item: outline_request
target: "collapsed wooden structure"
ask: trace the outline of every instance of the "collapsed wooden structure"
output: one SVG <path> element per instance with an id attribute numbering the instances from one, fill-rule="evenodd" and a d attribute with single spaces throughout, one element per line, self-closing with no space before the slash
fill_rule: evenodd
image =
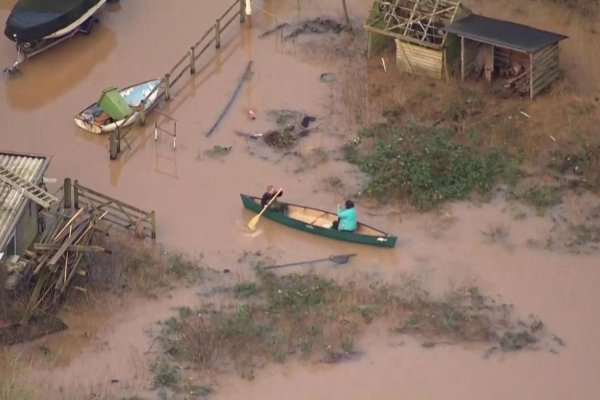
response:
<path id="1" fill-rule="evenodd" d="M 67 178 L 59 192 L 61 196 L 46 209 L 42 211 L 43 225 L 41 232 L 31 247 L 22 254 L 18 263 L 10 272 L 13 286 L 33 284 L 33 288 L 21 323 L 25 323 L 37 311 L 49 311 L 59 304 L 72 289 L 86 293 L 86 289 L 77 282 L 84 280 L 88 273 L 90 254 L 99 252 L 110 253 L 110 250 L 98 245 L 100 235 L 105 235 L 111 226 L 118 226 L 130 231 L 139 237 L 156 237 L 155 211 L 147 212 L 97 192 Z"/>
<path id="2" fill-rule="evenodd" d="M 477 15 L 471 15 L 466 18 L 455 22 L 446 27 L 445 31 L 460 37 L 461 48 L 460 67 L 462 80 L 483 75 L 490 84 L 494 77 L 505 79 L 504 87 L 514 89 L 517 93 L 528 96 L 533 99 L 538 93 L 550 85 L 559 75 L 559 50 L 558 45 L 566 36 L 507 21 L 500 20 Z"/>
<path id="3" fill-rule="evenodd" d="M 396 47 L 396 64 L 400 70 L 411 73 L 424 75 L 439 79 L 445 78 L 453 67 L 460 53 L 459 43 L 456 38 L 448 35 L 444 28 L 456 20 L 466 17 L 470 12 L 457 1 L 445 0 L 375 0 L 364 27 L 368 34 L 368 52 L 369 56 L 385 45 L 385 39 L 390 38 L 394 39 Z"/>

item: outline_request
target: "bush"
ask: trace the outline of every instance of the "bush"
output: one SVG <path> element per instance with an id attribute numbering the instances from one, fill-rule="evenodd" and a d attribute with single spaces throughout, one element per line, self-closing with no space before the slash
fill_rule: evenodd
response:
<path id="1" fill-rule="evenodd" d="M 360 130 L 358 138 L 345 147 L 347 160 L 357 164 L 370 178 L 367 193 L 381 200 L 386 201 L 395 196 L 406 195 L 418 209 L 429 209 L 447 200 L 463 199 L 471 192 L 488 193 L 495 183 L 499 175 L 503 173 L 507 164 L 505 156 L 497 150 L 484 153 L 479 153 L 455 140 L 455 133 L 450 130 L 411 124 L 406 126 L 380 125 Z M 367 144 L 371 145 L 371 151 L 363 152 Z"/>

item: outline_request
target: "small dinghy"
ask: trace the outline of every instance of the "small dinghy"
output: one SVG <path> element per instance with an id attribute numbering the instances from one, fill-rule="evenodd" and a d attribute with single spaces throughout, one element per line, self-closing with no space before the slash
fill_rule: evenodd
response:
<path id="1" fill-rule="evenodd" d="M 278 203 L 282 205 L 284 212 L 271 211 L 267 210 L 263 215 L 267 218 L 296 229 L 326 237 L 339 240 L 381 247 L 392 248 L 396 245 L 397 237 L 359 222 L 355 231 L 342 231 L 331 228 L 332 223 L 338 219 L 336 213 L 326 211 L 314 208 L 279 201 Z M 241 194 L 242 202 L 245 208 L 258 213 L 262 211 L 261 202 L 261 198 L 259 197 Z"/>
<path id="2" fill-rule="evenodd" d="M 158 103 L 160 88 L 160 79 L 155 79 L 147 81 L 119 90 L 115 88 L 111 88 L 104 90 L 98 102 L 91 105 L 76 115 L 74 119 L 76 125 L 90 132 L 97 134 L 107 133 L 130 125 L 137 121 L 140 116 L 140 104 L 146 98 L 145 108 L 147 112 Z"/>

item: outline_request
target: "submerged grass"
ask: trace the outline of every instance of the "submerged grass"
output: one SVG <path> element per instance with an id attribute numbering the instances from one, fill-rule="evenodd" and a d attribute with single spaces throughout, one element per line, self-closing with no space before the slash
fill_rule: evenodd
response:
<path id="1" fill-rule="evenodd" d="M 442 298 L 435 298 L 422 288 L 418 281 L 410 280 L 399 286 L 391 286 L 379 281 L 368 283 L 349 282 L 339 283 L 313 274 L 280 276 L 257 269 L 258 281 L 240 283 L 232 288 L 235 300 L 231 306 L 173 317 L 179 321 L 163 331 L 161 339 L 169 354 L 181 361 L 191 362 L 204 369 L 234 368 L 243 376 L 253 379 L 257 367 L 269 362 L 281 363 L 290 358 L 315 358 L 325 362 L 338 362 L 356 355 L 356 337 L 375 321 L 382 321 L 392 328 L 392 332 L 415 335 L 428 343 L 473 341 L 487 343 L 505 350 L 532 348 L 544 334 L 543 324 L 534 329 L 532 323 L 515 318 L 509 305 L 496 303 L 493 299 L 480 293 L 476 287 L 462 287 L 451 292 Z"/>

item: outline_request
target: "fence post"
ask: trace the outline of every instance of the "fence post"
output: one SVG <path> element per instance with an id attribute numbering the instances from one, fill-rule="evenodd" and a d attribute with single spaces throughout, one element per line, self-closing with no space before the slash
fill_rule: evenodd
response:
<path id="1" fill-rule="evenodd" d="M 79 199 L 78 184 L 78 180 L 76 180 L 74 181 L 73 190 L 73 203 L 75 208 L 78 209 L 79 209 Z"/>
<path id="2" fill-rule="evenodd" d="M 218 19 L 216 20 L 215 29 L 215 46 L 218 50 L 220 47 L 220 20 Z"/>
<path id="3" fill-rule="evenodd" d="M 245 14 L 246 8 L 250 8 L 250 4 L 249 1 L 251 0 L 247 0 L 248 2 L 247 6 L 246 4 L 246 0 L 239 0 L 240 6 L 239 15 L 240 13 L 240 23 L 244 23 L 245 21 Z"/>
<path id="4" fill-rule="evenodd" d="M 165 100 L 168 101 L 170 100 L 170 73 L 166 73 L 164 78 L 165 80 Z"/>
<path id="5" fill-rule="evenodd" d="M 192 75 L 195 74 L 196 71 L 195 66 L 195 50 L 193 46 L 191 46 L 189 56 L 190 54 L 190 72 Z"/>
<path id="6" fill-rule="evenodd" d="M 143 126 L 145 125 L 146 117 L 146 111 L 145 100 L 142 100 L 140 103 L 140 109 L 139 113 L 140 117 L 140 125 Z"/>
<path id="7" fill-rule="evenodd" d="M 118 134 L 119 130 L 117 127 L 117 130 L 111 132 L 110 135 L 110 146 L 109 144 L 110 159 L 113 160 L 117 159 L 117 158 L 119 151 L 119 141 Z"/>
<path id="8" fill-rule="evenodd" d="M 66 209 L 70 209 L 71 207 L 72 194 L 71 187 L 71 180 L 70 178 L 66 178 L 64 179 L 63 190 L 63 194 L 64 208 Z"/>
<path id="9" fill-rule="evenodd" d="M 152 239 L 155 239 L 156 237 L 156 220 L 155 211 L 151 211 L 150 214 L 151 231 L 151 235 Z"/>

